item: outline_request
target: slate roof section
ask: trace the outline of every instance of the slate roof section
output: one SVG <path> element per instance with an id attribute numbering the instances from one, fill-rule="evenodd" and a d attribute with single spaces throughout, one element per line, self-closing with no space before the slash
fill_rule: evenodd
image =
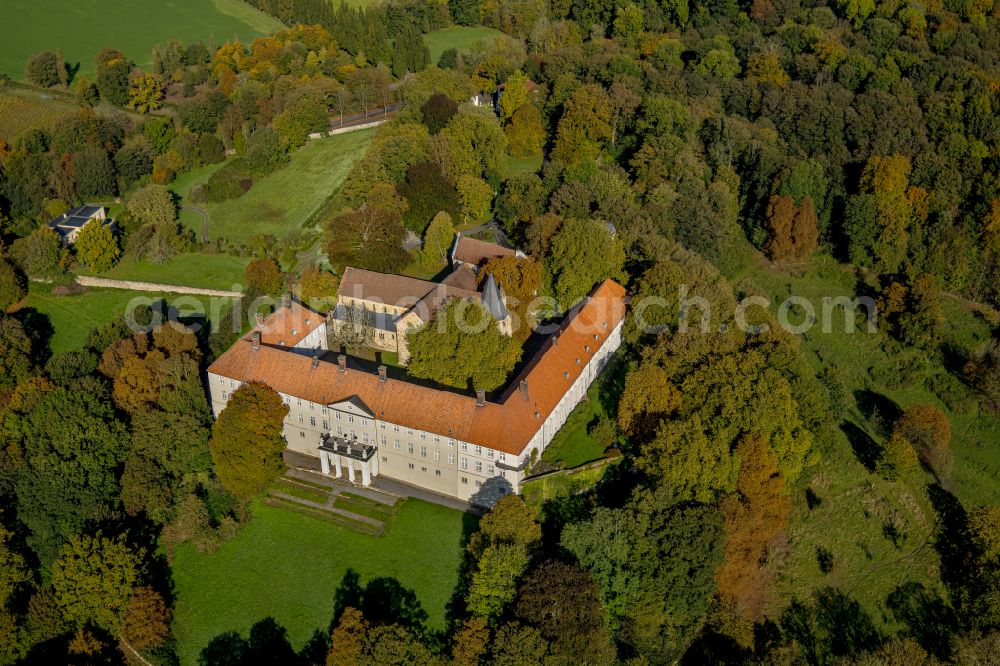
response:
<path id="1" fill-rule="evenodd" d="M 460 394 L 391 378 L 380 382 L 378 374 L 349 367 L 341 373 L 337 363 L 321 361 L 314 368 L 310 357 L 266 344 L 254 351 L 250 335 L 244 336 L 211 365 L 210 373 L 244 382 L 262 382 L 280 392 L 325 405 L 355 398 L 361 401 L 380 418 L 397 424 L 480 445 L 514 455 L 520 454 L 598 349 L 625 316 L 625 289 L 609 279 L 597 287 L 583 304 L 566 318 L 552 342 L 546 343 L 520 374 L 511 380 L 511 387 L 499 400 L 477 407 L 475 396 Z M 517 388 L 521 379 L 528 383 L 527 399 Z"/>
<path id="2" fill-rule="evenodd" d="M 483 303 L 495 320 L 501 321 L 507 318 L 509 314 L 498 286 L 494 278 L 492 273 L 489 273 L 484 283 L 482 295 Z"/>

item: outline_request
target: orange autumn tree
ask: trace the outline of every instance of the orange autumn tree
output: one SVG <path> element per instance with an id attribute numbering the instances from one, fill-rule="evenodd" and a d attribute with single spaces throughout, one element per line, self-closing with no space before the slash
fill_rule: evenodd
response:
<path id="1" fill-rule="evenodd" d="M 817 249 L 819 236 L 818 220 L 811 197 L 804 197 L 800 206 L 796 207 L 792 195 L 772 195 L 769 200 L 766 212 L 766 226 L 769 236 L 765 249 L 769 257 L 776 262 L 807 259 Z"/>
<path id="2" fill-rule="evenodd" d="M 761 618 L 766 598 L 767 574 L 761 565 L 768 545 L 783 532 L 787 522 L 790 503 L 784 491 L 785 482 L 778 470 L 777 458 L 763 439 L 755 435 L 742 437 L 735 448 L 740 465 L 736 485 L 736 493 L 724 497 L 720 503 L 726 533 L 725 558 L 716 575 L 718 586 L 718 601 L 726 612 L 744 621 L 755 621 Z"/>
<path id="3" fill-rule="evenodd" d="M 919 404 L 907 409 L 894 425 L 893 433 L 897 434 L 912 444 L 922 462 L 936 474 L 940 475 L 946 472 L 949 459 L 948 447 L 951 439 L 951 431 L 949 419 L 941 410 L 931 405 Z"/>

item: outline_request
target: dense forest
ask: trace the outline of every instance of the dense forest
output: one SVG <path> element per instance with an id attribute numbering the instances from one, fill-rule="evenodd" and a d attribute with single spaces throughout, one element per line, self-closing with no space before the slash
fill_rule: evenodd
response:
<path id="1" fill-rule="evenodd" d="M 322 212 L 323 248 L 330 264 L 399 272 L 415 259 L 435 266 L 452 223 L 492 217 L 531 260 L 497 277 L 508 294 L 538 291 L 555 299 L 550 317 L 568 311 L 606 277 L 627 285 L 634 304 L 654 295 L 667 303 L 626 324 L 626 344 L 599 384 L 610 415 L 592 426 L 623 455 L 599 483 L 536 506 L 510 495 L 484 516 L 466 545 L 460 584 L 443 633 L 365 596 L 339 600 L 329 633 L 297 655 L 287 643 L 241 639 L 205 648 L 201 663 L 454 664 L 992 664 L 1000 647 L 1000 506 L 963 497 L 953 473 L 953 415 L 961 413 L 995 436 L 1000 415 L 1000 121 L 1000 7 L 984 2 L 753 1 L 471 0 L 384 3 L 361 10 L 315 0 L 255 1 L 290 28 L 256 42 L 157 47 L 153 72 L 140 72 L 117 50 L 101 52 L 96 81 L 76 81 L 80 113 L 0 148 L 0 217 L 4 239 L 0 293 L 5 308 L 23 297 L 27 279 L 62 280 L 79 264 L 98 269 L 124 254 L 163 261 L 202 242 L 181 228 L 165 185 L 196 166 L 228 160 L 197 194 L 210 202 L 236 199 L 337 115 L 402 101 Z M 201 381 L 206 362 L 234 339 L 225 329 L 202 337 L 159 326 L 135 335 L 122 320 L 93 332 L 83 350 L 51 357 L 43 319 L 22 310 L 0 317 L 0 412 L 3 416 L 0 488 L 0 661 L 28 663 L 177 662 L 171 630 L 170 552 L 180 542 L 211 550 L 243 528 L 251 498 L 279 471 L 281 406 L 273 394 L 242 394 L 238 410 L 212 424 Z M 739 301 L 763 292 L 747 275 L 761 265 L 790 279 L 821 260 L 833 265 L 846 288 L 877 303 L 879 350 L 899 363 L 885 372 L 911 382 L 909 365 L 943 367 L 934 400 L 871 410 L 852 465 L 886 488 L 914 487 L 936 517 L 925 545 L 934 566 L 893 583 L 877 607 L 857 601 L 862 590 L 820 585 L 792 599 L 781 580 L 797 546 L 786 539 L 792 517 L 825 501 L 812 471 L 847 465 L 836 451 L 858 398 L 833 363 L 815 362 L 802 338 L 779 327 L 773 312 L 755 307 L 741 324 Z M 118 195 L 127 202 L 121 239 L 96 239 L 69 253 L 44 225 L 71 204 Z M 422 34 L 454 24 L 496 27 L 508 36 L 431 62 Z M 945 298 L 982 313 L 993 342 L 964 346 L 945 334 Z M 274 263 L 250 287 L 275 294 L 317 275 L 283 276 Z M 679 290 L 709 304 L 712 326 L 691 334 Z M 28 66 L 37 84 L 67 85 L 55 54 Z M 240 456 L 252 433 L 262 433 L 269 460 L 260 468 Z M 838 566 L 832 552 L 811 544 L 807 557 L 824 576 Z M 90 110 L 100 100 L 147 114 L 163 105 L 171 114 L 139 117 Z M 470 96 L 503 86 L 496 107 L 469 105 Z M 541 157 L 540 169 L 510 173 L 512 158 Z M 402 248 L 408 231 L 425 239 L 419 257 Z M 885 539 L 904 539 L 890 522 Z"/>

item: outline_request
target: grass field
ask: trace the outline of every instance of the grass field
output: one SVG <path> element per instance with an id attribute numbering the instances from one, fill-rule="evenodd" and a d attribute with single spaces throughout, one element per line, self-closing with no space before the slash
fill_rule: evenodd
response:
<path id="1" fill-rule="evenodd" d="M 598 385 L 596 381 L 588 391 L 588 399 L 577 405 L 567 418 L 566 422 L 556 434 L 542 455 L 542 460 L 565 468 L 571 468 L 602 458 L 606 447 L 589 436 L 587 430 L 590 423 L 605 412 L 598 397 Z"/>
<path id="2" fill-rule="evenodd" d="M 454 48 L 461 52 L 469 52 L 474 45 L 479 42 L 489 42 L 498 37 L 513 39 L 496 29 L 480 26 L 472 27 L 456 26 L 430 32 L 423 35 L 424 41 L 430 50 L 431 62 L 436 63 L 444 51 L 450 48 Z"/>
<path id="3" fill-rule="evenodd" d="M 174 38 L 186 43 L 214 38 L 219 45 L 237 36 L 245 42 L 281 28 L 278 21 L 239 0 L 168 0 L 163 2 L 100 0 L 31 2 L 27 0 L 5 0 L 0 6 L 0 23 L 4 28 L 4 45 L 0 52 L 0 70 L 17 80 L 24 80 L 26 63 L 29 56 L 40 51 L 60 48 L 68 65 L 79 68 L 78 74 L 93 75 L 95 55 L 103 48 L 112 47 L 122 51 L 143 68 L 150 67 L 152 46 Z"/>
<path id="4" fill-rule="evenodd" d="M 508 157 L 507 177 L 521 174 L 530 173 L 537 173 L 541 168 L 544 159 L 540 156 L 521 158 Z"/>
<path id="5" fill-rule="evenodd" d="M 927 487 L 933 477 L 922 472 L 905 481 L 888 483 L 867 469 L 859 460 L 851 443 L 864 440 L 870 429 L 865 412 L 873 394 L 901 409 L 920 403 L 930 403 L 944 410 L 952 422 L 954 467 L 946 482 L 967 508 L 1000 501 L 1000 448 L 1000 420 L 977 413 L 973 396 L 941 363 L 937 355 L 927 362 L 912 351 L 895 349 L 882 333 L 844 333 L 842 309 L 836 311 L 827 334 L 818 325 L 799 338 L 803 349 L 817 371 L 829 365 L 838 369 L 849 399 L 843 426 L 818 438 L 823 461 L 807 470 L 791 490 L 793 508 L 787 531 L 788 544 L 776 561 L 778 572 L 774 603 L 780 607 L 793 597 L 804 598 L 819 585 L 832 584 L 858 599 L 875 618 L 885 617 L 882 607 L 889 592 L 900 584 L 914 579 L 933 587 L 937 578 L 937 557 L 930 542 L 937 518 L 928 500 Z M 801 275 L 760 267 L 748 273 L 746 281 L 764 293 L 773 303 L 771 310 L 792 292 L 815 303 L 821 324 L 822 298 L 853 294 L 854 275 L 828 258 L 819 258 Z M 990 327 L 960 303 L 947 298 L 943 302 L 944 312 L 943 339 L 971 348 L 988 335 Z M 824 575 L 817 564 L 817 547 L 833 553 L 833 571 Z M 904 536 L 895 543 L 886 534 L 889 525 Z M 807 491 L 812 492 L 812 508 L 806 500 Z"/>
<path id="6" fill-rule="evenodd" d="M 232 290 L 234 285 L 241 285 L 244 280 L 244 271 L 249 259 L 222 254 L 209 254 L 192 253 L 179 255 L 162 264 L 157 264 L 146 261 L 137 261 L 127 258 L 123 259 L 114 267 L 99 277 L 138 281 L 222 290 Z"/>
<path id="7" fill-rule="evenodd" d="M 251 521 L 243 527 L 237 536 L 212 554 L 200 554 L 189 544 L 178 548 L 172 567 L 176 598 L 174 628 L 182 666 L 197 664 L 199 653 L 212 638 L 231 629 L 246 636 L 252 624 L 270 616 L 286 629 L 293 647 L 300 650 L 316 629 L 327 633 L 333 614 L 335 592 L 349 569 L 359 573 L 362 584 L 375 577 L 391 577 L 413 592 L 427 614 L 430 629 L 444 629 L 445 605 L 456 587 L 462 555 L 464 513 L 408 498 L 391 521 L 387 533 L 381 537 L 367 536 L 297 512 L 259 504 L 254 506 Z"/>
<path id="8" fill-rule="evenodd" d="M 11 90 L 0 95 L 0 138 L 12 145 L 17 136 L 29 130 L 50 128 L 57 120 L 76 111 L 77 107 L 72 103 L 44 93 L 28 90 Z"/>
<path id="9" fill-rule="evenodd" d="M 292 154 L 290 163 L 280 170 L 267 176 L 255 183 L 249 192 L 235 200 L 219 203 L 196 204 L 210 214 L 209 238 L 223 237 L 231 241 L 242 241 L 254 234 L 271 234 L 280 239 L 292 231 L 301 229 L 311 216 L 340 185 L 355 161 L 363 155 L 375 130 L 363 130 L 308 142 Z M 181 177 L 170 188 L 184 200 L 194 186 L 207 180 L 221 165 L 211 165 Z M 201 217 L 184 210 L 180 220 L 201 234 Z"/>
<path id="10" fill-rule="evenodd" d="M 210 322 L 218 322 L 228 310 L 230 301 L 200 296 L 131 291 L 119 289 L 107 289 L 89 288 L 86 293 L 68 296 L 54 296 L 50 286 L 31 283 L 28 295 L 20 309 L 31 308 L 47 317 L 52 330 L 49 348 L 53 355 L 82 348 L 92 330 L 110 322 L 123 313 L 134 298 L 139 303 L 147 304 L 162 299 L 176 309 L 181 319 L 207 314 Z"/>

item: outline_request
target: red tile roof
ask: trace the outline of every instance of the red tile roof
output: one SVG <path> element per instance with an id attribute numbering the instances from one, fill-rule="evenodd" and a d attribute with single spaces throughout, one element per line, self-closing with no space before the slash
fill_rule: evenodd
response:
<path id="1" fill-rule="evenodd" d="M 266 345 L 293 347 L 322 324 L 325 319 L 324 315 L 313 310 L 295 300 L 291 300 L 288 306 L 282 305 L 265 319 L 263 326 L 256 326 L 254 330 L 259 330 L 261 334 L 261 342 Z"/>
<path id="2" fill-rule="evenodd" d="M 459 234 L 453 255 L 454 259 L 477 267 L 492 258 L 516 255 L 516 251 L 496 244 L 483 241 Z"/>
<path id="3" fill-rule="evenodd" d="M 249 335 L 240 339 L 209 368 L 208 372 L 237 380 L 265 383 L 277 391 L 322 404 L 331 404 L 356 396 L 381 419 L 397 424 L 484 446 L 513 455 L 519 455 L 604 341 L 608 338 L 625 315 L 625 289 L 609 279 L 597 287 L 576 313 L 568 317 L 558 332 L 513 381 L 500 400 L 477 407 L 475 397 L 437 389 L 391 378 L 381 383 L 377 374 L 349 367 L 342 373 L 337 364 L 322 361 L 314 368 L 309 357 L 264 344 L 254 351 Z M 520 379 L 528 382 L 528 399 L 524 398 L 518 388 Z"/>

